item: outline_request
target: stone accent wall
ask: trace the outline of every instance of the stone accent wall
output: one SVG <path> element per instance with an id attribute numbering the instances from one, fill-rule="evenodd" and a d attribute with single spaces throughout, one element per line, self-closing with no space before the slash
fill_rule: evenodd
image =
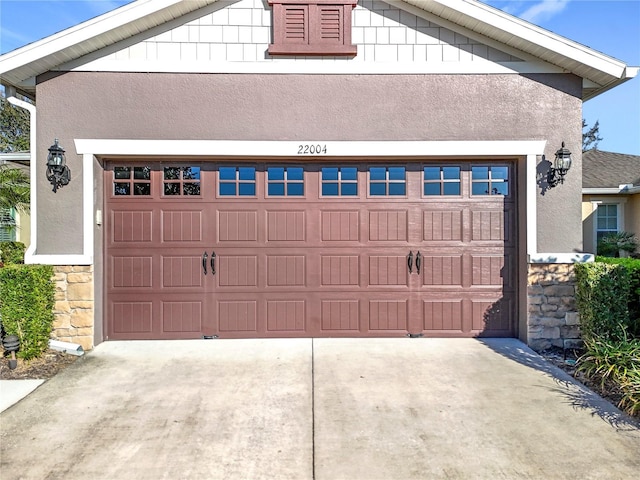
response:
<path id="1" fill-rule="evenodd" d="M 535 350 L 540 351 L 553 347 L 568 348 L 575 348 L 581 345 L 579 325 L 579 316 L 577 312 L 575 301 L 576 281 L 573 264 L 529 264 L 528 271 L 528 342 L 530 347 Z"/>
<path id="2" fill-rule="evenodd" d="M 56 340 L 80 344 L 85 351 L 93 348 L 94 330 L 94 299 L 93 266 L 54 266 L 54 281 L 56 286 L 53 329 L 51 337 Z"/>

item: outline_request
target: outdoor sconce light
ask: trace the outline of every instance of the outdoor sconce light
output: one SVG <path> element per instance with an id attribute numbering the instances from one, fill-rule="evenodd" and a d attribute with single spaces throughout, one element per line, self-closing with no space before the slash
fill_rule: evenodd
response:
<path id="1" fill-rule="evenodd" d="M 47 174 L 46 172 L 47 179 L 53 186 L 53 192 L 56 193 L 58 188 L 68 184 L 70 180 L 70 168 L 66 165 L 65 150 L 59 145 L 57 137 L 54 144 L 48 149 L 49 153 L 47 159 Z"/>
<path id="2" fill-rule="evenodd" d="M 562 147 L 556 151 L 553 166 L 549 169 L 547 177 L 547 182 L 550 188 L 551 188 L 564 183 L 564 177 L 570 168 L 571 166 L 571 152 L 565 148 L 565 143 L 562 141 Z"/>

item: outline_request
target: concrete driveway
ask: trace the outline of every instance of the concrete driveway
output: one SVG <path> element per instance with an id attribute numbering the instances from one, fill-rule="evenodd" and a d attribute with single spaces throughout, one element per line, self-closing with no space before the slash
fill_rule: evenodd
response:
<path id="1" fill-rule="evenodd" d="M 106 342 L 1 415 L 1 479 L 289 479 L 498 479 L 610 479 L 637 478 L 640 467 L 640 429 L 636 423 L 544 361 L 518 340 L 398 339 L 323 339 Z"/>

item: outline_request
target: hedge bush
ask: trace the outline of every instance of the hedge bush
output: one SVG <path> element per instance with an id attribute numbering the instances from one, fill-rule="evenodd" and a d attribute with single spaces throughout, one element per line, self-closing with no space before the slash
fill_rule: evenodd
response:
<path id="1" fill-rule="evenodd" d="M 629 333 L 635 337 L 640 338 L 640 259 L 624 258 L 597 257 L 595 261 L 611 264 L 622 265 L 628 270 L 630 277 L 630 288 L 628 306 L 630 319 L 629 326 Z"/>
<path id="2" fill-rule="evenodd" d="M 53 313 L 55 286 L 52 280 L 53 267 L 44 265 L 10 265 L 0 268 L 0 316 L 4 330 L 7 335 L 17 335 L 20 340 L 20 349 L 18 353 L 18 357 L 26 360 L 40 356 L 47 349 L 54 318 Z"/>
<path id="3" fill-rule="evenodd" d="M 583 339 L 587 341 L 596 339 L 620 341 L 625 339 L 630 321 L 628 306 L 630 294 L 630 277 L 629 270 L 623 265 L 598 262 L 592 263 L 580 263 L 575 265 L 577 283 L 576 300 L 580 317 L 580 325 Z"/>
<path id="4" fill-rule="evenodd" d="M 19 264 L 24 264 L 25 245 L 20 242 L 0 242 L 0 263 L 4 263 L 4 265 Z"/>

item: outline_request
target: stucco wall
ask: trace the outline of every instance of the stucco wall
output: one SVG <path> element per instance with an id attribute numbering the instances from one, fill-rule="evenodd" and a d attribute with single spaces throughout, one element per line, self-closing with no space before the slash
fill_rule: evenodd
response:
<path id="1" fill-rule="evenodd" d="M 554 154 L 563 140 L 573 153 L 574 163 L 564 185 L 544 192 L 537 188 L 538 208 L 538 252 L 565 252 L 582 251 L 580 198 L 581 178 L 581 80 L 576 76 L 559 74 L 505 75 L 262 75 L 108 73 L 71 72 L 38 77 L 37 91 L 38 127 L 37 165 L 44 165 L 48 146 L 57 138 L 66 149 L 72 176 L 72 182 L 54 195 L 43 174 L 38 181 L 38 236 L 48 242 L 39 241 L 38 253 L 78 253 L 82 251 L 81 198 L 82 158 L 74 153 L 73 138 L 197 139 L 270 140 L 547 140 L 546 161 L 553 161 Z M 542 161 L 540 171 L 546 171 L 548 164 Z"/>

